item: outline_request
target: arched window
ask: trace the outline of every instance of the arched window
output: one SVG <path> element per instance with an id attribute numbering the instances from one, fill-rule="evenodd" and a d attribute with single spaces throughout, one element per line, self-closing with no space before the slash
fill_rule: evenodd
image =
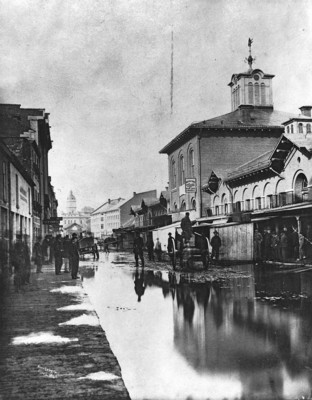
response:
<path id="1" fill-rule="evenodd" d="M 180 179 L 179 184 L 182 185 L 185 183 L 185 175 L 184 162 L 184 158 L 182 154 L 179 159 L 179 177 Z"/>
<path id="2" fill-rule="evenodd" d="M 299 133 L 303 133 L 303 124 L 301 123 L 300 122 L 298 126 L 299 132 Z"/>
<path id="3" fill-rule="evenodd" d="M 194 197 L 191 202 L 192 204 L 192 209 L 196 210 L 196 200 Z"/>
<path id="4" fill-rule="evenodd" d="M 254 84 L 250 83 L 248 85 L 248 102 L 249 104 L 253 104 L 253 85 Z"/>
<path id="5" fill-rule="evenodd" d="M 288 125 L 287 127 L 287 131 L 288 135 L 290 133 L 290 129 Z"/>
<path id="6" fill-rule="evenodd" d="M 263 83 L 261 83 L 261 104 L 264 105 L 266 104 L 266 97 L 265 88 L 265 84 Z"/>
<path id="7" fill-rule="evenodd" d="M 174 210 L 177 211 L 177 203 L 174 203 Z"/>
<path id="8" fill-rule="evenodd" d="M 180 211 L 185 211 L 186 209 L 186 204 L 184 200 L 183 200 L 181 204 Z"/>
<path id="9" fill-rule="evenodd" d="M 172 180 L 172 187 L 175 188 L 176 186 L 176 164 L 174 160 L 172 160 L 171 170 Z"/>
<path id="10" fill-rule="evenodd" d="M 312 124 L 308 123 L 306 125 L 306 131 L 307 133 L 311 133 L 311 125 Z"/>
<path id="11" fill-rule="evenodd" d="M 291 133 L 293 134 L 294 133 L 293 124 L 291 124 Z"/>
<path id="12" fill-rule="evenodd" d="M 307 195 L 307 190 L 308 182 L 306 176 L 302 173 L 300 173 L 297 177 L 295 181 L 294 186 L 295 202 L 300 202 L 305 200 L 305 196 Z"/>
<path id="13" fill-rule="evenodd" d="M 195 161 L 194 150 L 191 148 L 189 151 L 189 171 L 190 177 L 195 177 Z"/>
<path id="14" fill-rule="evenodd" d="M 228 211 L 228 206 L 227 202 L 228 203 L 227 199 L 226 194 L 223 194 L 221 202 L 223 211 L 223 212 L 225 215 Z"/>
<path id="15" fill-rule="evenodd" d="M 255 105 L 259 105 L 260 103 L 260 91 L 259 84 L 257 83 L 255 83 Z"/>

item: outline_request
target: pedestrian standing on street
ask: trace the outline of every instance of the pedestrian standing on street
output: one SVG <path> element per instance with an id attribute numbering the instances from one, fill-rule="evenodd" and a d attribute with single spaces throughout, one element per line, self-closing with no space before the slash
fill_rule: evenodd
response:
<path id="1" fill-rule="evenodd" d="M 53 244 L 53 249 L 55 265 L 55 274 L 57 275 L 61 274 L 61 269 L 63 261 L 62 256 L 63 258 L 63 245 L 60 234 L 57 234 Z"/>
<path id="2" fill-rule="evenodd" d="M 48 263 L 49 255 L 49 240 L 47 235 L 46 235 L 42 242 L 43 259 L 43 263 Z"/>
<path id="3" fill-rule="evenodd" d="M 79 279 L 78 275 L 79 263 L 79 255 L 78 238 L 76 233 L 73 233 L 71 243 L 69 255 L 69 259 L 71 268 L 72 279 Z"/>
<path id="4" fill-rule="evenodd" d="M 178 228 L 176 228 L 175 231 L 175 240 L 177 252 L 178 257 L 179 257 L 181 269 L 183 266 L 183 247 L 184 249 L 183 240 L 183 236 L 178 232 Z"/>
<path id="5" fill-rule="evenodd" d="M 287 228 L 284 228 L 282 232 L 281 231 L 280 240 L 281 258 L 283 262 L 285 262 L 287 258 L 287 253 L 288 241 L 287 232 Z"/>
<path id="6" fill-rule="evenodd" d="M 181 221 L 181 228 L 183 232 L 183 237 L 184 235 L 185 242 L 189 242 L 193 234 L 192 225 L 192 223 L 189 216 L 189 212 L 186 212 L 185 216 Z"/>
<path id="7" fill-rule="evenodd" d="M 308 259 L 312 259 L 312 226 L 310 225 L 307 226 L 306 237 L 306 256 Z"/>
<path id="8" fill-rule="evenodd" d="M 36 265 L 36 273 L 42 273 L 42 268 L 44 256 L 43 255 L 43 250 L 41 242 L 42 238 L 39 236 L 36 241 L 33 248 L 33 255 L 34 261 Z"/>
<path id="9" fill-rule="evenodd" d="M 55 238 L 52 236 L 50 236 L 50 248 L 49 259 L 49 263 L 53 263 L 54 257 L 54 246 Z"/>
<path id="10" fill-rule="evenodd" d="M 264 261 L 265 260 L 269 260 L 272 258 L 271 251 L 271 229 L 269 228 L 267 228 L 264 233 L 263 244 Z"/>
<path id="11" fill-rule="evenodd" d="M 300 232 L 298 236 L 299 248 L 299 259 L 302 260 L 306 258 L 305 255 L 305 238 L 303 234 L 301 233 Z"/>
<path id="12" fill-rule="evenodd" d="M 149 234 L 147 240 L 147 246 L 149 261 L 153 261 L 155 260 L 154 255 L 154 245 L 153 238 L 152 234 Z"/>
<path id="13" fill-rule="evenodd" d="M 219 259 L 219 252 L 221 245 L 221 238 L 219 237 L 219 233 L 216 231 L 214 231 L 214 235 L 211 240 L 212 252 L 212 257 L 211 255 L 212 260 L 214 257 L 217 262 Z"/>
<path id="14" fill-rule="evenodd" d="M 15 291 L 18 292 L 20 291 L 22 284 L 22 276 L 24 275 L 25 265 L 25 249 L 24 245 L 22 241 L 22 236 L 21 234 L 17 234 L 15 243 L 13 247 L 12 256 L 11 254 L 12 265 L 14 269 L 14 281 Z"/>
<path id="15" fill-rule="evenodd" d="M 30 284 L 31 268 L 31 264 L 30 249 L 28 244 L 27 235 L 24 235 L 24 243 L 23 241 L 25 256 L 25 272 L 23 278 L 23 284 Z"/>
<path id="16" fill-rule="evenodd" d="M 295 260 L 300 258 L 299 255 L 299 236 L 297 231 L 295 227 L 293 225 L 292 227 L 292 231 L 289 236 L 289 240 L 290 244 L 289 248 L 290 254 L 290 258 L 296 259 Z"/>
<path id="17" fill-rule="evenodd" d="M 70 250 L 71 242 L 68 235 L 67 234 L 63 240 L 63 259 L 65 271 L 64 269 L 65 274 L 70 272 L 69 265 L 69 254 Z"/>
<path id="18" fill-rule="evenodd" d="M 254 260 L 256 261 L 261 260 L 262 256 L 262 244 L 263 238 L 261 233 L 260 233 L 257 228 L 254 233 Z"/>
<path id="19" fill-rule="evenodd" d="M 95 241 L 92 247 L 93 253 L 93 259 L 95 260 L 99 260 L 99 254 L 98 247 L 96 242 Z"/>
<path id="20" fill-rule="evenodd" d="M 174 271 L 176 268 L 176 258 L 175 245 L 174 240 L 171 233 L 169 231 L 168 235 L 169 236 L 168 238 L 167 249 Z"/>
<path id="21" fill-rule="evenodd" d="M 134 245 L 133 250 L 135 258 L 136 265 L 138 268 L 138 262 L 139 258 L 140 258 L 142 265 L 143 268 L 144 266 L 144 258 L 143 251 L 144 245 L 143 238 L 141 237 L 139 232 L 137 232 L 134 241 Z"/>
<path id="22" fill-rule="evenodd" d="M 106 254 L 109 254 L 109 244 L 106 240 L 106 242 L 104 242 L 104 250 Z"/>
<path id="23" fill-rule="evenodd" d="M 273 260 L 275 261 L 279 260 L 279 238 L 276 232 L 274 231 L 272 231 L 271 242 L 271 248 Z"/>
<path id="24" fill-rule="evenodd" d="M 159 238 L 157 238 L 155 246 L 155 251 L 157 258 L 158 261 L 161 261 L 162 249 L 161 242 L 160 244 Z"/>

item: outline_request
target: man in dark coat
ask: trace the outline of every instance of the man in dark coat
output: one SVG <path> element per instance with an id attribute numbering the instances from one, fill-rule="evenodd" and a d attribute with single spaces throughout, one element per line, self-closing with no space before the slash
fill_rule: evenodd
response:
<path id="1" fill-rule="evenodd" d="M 176 252 L 175 254 L 176 248 L 175 243 L 171 233 L 169 231 L 168 236 L 169 236 L 168 238 L 167 249 L 169 256 L 170 257 L 173 268 L 175 271 L 176 265 Z"/>
<path id="2" fill-rule="evenodd" d="M 41 242 L 42 237 L 38 237 L 34 245 L 33 249 L 33 253 L 34 261 L 36 265 L 36 273 L 42 273 L 42 266 L 44 257 Z"/>
<path id="3" fill-rule="evenodd" d="M 63 272 L 67 273 L 70 272 L 69 257 L 70 250 L 71 244 L 71 240 L 70 240 L 68 235 L 67 234 L 63 240 L 63 258 L 65 271 Z"/>
<path id="4" fill-rule="evenodd" d="M 183 232 L 183 236 L 184 236 L 186 242 L 188 242 L 191 238 L 193 233 L 192 228 L 192 223 L 189 216 L 189 212 L 186 212 L 185 216 L 181 221 L 181 228 Z"/>
<path id="5" fill-rule="evenodd" d="M 214 235 L 211 240 L 212 251 L 212 255 L 211 258 L 215 258 L 217 261 L 219 258 L 219 250 L 221 246 L 221 239 L 217 231 L 214 231 Z"/>
<path id="6" fill-rule="evenodd" d="M 72 279 L 79 279 L 78 275 L 79 263 L 79 251 L 77 234 L 73 232 L 72 237 L 71 244 L 69 254 L 69 263 L 70 263 Z"/>
<path id="7" fill-rule="evenodd" d="M 60 234 L 57 234 L 53 244 L 53 250 L 55 262 L 55 274 L 58 275 L 61 273 L 62 261 L 63 263 L 62 259 L 63 253 L 62 255 L 63 249 L 63 245 Z"/>
<path id="8" fill-rule="evenodd" d="M 154 253 L 154 245 L 153 238 L 152 234 L 149 234 L 147 240 L 147 246 L 149 261 L 153 261 L 155 260 Z"/>
<path id="9" fill-rule="evenodd" d="M 144 266 L 144 257 L 143 252 L 144 244 L 143 239 L 140 235 L 138 231 L 136 234 L 135 240 L 134 238 L 133 250 L 135 258 L 136 266 L 138 266 L 138 262 L 139 258 L 140 258 L 142 265 L 143 268 Z"/>

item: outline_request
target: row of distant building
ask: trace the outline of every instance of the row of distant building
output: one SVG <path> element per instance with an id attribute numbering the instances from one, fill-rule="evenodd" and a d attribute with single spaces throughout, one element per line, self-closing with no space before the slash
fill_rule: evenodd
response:
<path id="1" fill-rule="evenodd" d="M 23 108 L 19 105 L 13 104 L 0 104 L 0 259 L 1 266 L 7 264 L 11 247 L 16 239 L 17 235 L 22 235 L 31 247 L 35 238 L 44 236 L 58 231 L 59 219 L 57 215 L 58 204 L 49 173 L 48 162 L 48 154 L 52 147 L 52 143 L 50 134 L 49 115 L 44 109 Z"/>
<path id="2" fill-rule="evenodd" d="M 312 106 L 301 106 L 299 115 L 274 110 L 272 83 L 273 75 L 254 68 L 252 55 L 248 58 L 249 69 L 245 72 L 233 74 L 230 81 L 232 112 L 207 120 L 191 124 L 167 144 L 159 153 L 168 155 L 169 187 L 158 196 L 155 190 L 142 193 L 134 193 L 131 199 L 120 198 L 107 201 L 90 214 L 90 229 L 96 237 L 103 237 L 114 234 L 116 238 L 123 239 L 130 231 L 151 232 L 154 238 L 160 237 L 165 241 L 167 231 L 174 232 L 187 211 L 194 222 L 194 230 L 209 237 L 212 231 L 218 229 L 222 238 L 222 247 L 221 258 L 244 260 L 253 259 L 253 233 L 256 227 L 262 231 L 269 228 L 278 233 L 285 228 L 302 232 L 308 240 L 312 241 Z"/>

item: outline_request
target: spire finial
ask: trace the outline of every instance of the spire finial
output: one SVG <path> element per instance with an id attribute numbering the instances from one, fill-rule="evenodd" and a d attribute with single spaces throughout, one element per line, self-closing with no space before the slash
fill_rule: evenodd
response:
<path id="1" fill-rule="evenodd" d="M 252 71 L 252 63 L 257 59 L 253 57 L 252 58 L 251 50 L 251 46 L 253 42 L 253 39 L 249 38 L 248 41 L 249 53 L 249 57 L 245 59 L 246 63 L 247 61 L 249 65 L 249 71 Z"/>

